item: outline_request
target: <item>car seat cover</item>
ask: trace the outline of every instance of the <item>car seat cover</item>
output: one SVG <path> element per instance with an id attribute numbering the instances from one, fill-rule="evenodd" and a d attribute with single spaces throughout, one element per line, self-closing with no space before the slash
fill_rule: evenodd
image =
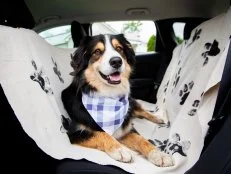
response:
<path id="1" fill-rule="evenodd" d="M 61 91 L 67 87 L 71 82 L 73 77 L 68 74 L 73 71 L 70 65 L 71 55 L 76 49 L 66 49 L 56 48 L 48 44 L 36 33 L 30 30 L 0 26 L 0 82 L 7 98 L 24 130 L 37 144 L 43 151 L 54 158 L 59 159 L 69 158 L 74 159 L 86 159 L 101 164 L 108 164 L 117 166 L 129 172 L 136 173 L 159 173 L 163 174 L 176 173 L 174 174 L 183 173 L 191 167 L 198 159 L 203 147 L 204 137 L 208 128 L 207 123 L 211 118 L 216 99 L 218 87 L 227 52 L 229 36 L 231 33 L 231 10 L 200 25 L 192 31 L 190 39 L 175 48 L 172 59 L 160 87 L 158 92 L 156 105 L 148 104 L 148 109 L 160 117 L 170 121 L 170 126 L 160 127 L 154 124 L 144 120 L 135 120 L 134 124 L 139 132 L 162 150 L 173 155 L 175 162 L 174 167 L 161 168 L 154 165 L 141 156 L 134 153 L 134 162 L 129 164 L 115 161 L 103 152 L 97 150 L 71 145 L 65 131 L 62 127 L 61 121 L 62 115 L 68 117 L 61 100 Z"/>

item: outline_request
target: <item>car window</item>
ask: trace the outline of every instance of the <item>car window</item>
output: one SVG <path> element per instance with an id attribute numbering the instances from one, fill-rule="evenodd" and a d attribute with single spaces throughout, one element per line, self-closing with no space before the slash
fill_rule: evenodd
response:
<path id="1" fill-rule="evenodd" d="M 117 21 L 109 22 L 111 21 L 108 21 L 104 22 L 97 22 L 92 24 L 92 35 L 105 34 L 118 34 L 123 33 L 124 35 L 127 39 L 132 45 L 136 53 L 141 53 L 154 52 L 155 48 L 156 30 L 155 23 L 152 21 Z"/>
<path id="2" fill-rule="evenodd" d="M 62 48 L 73 48 L 73 42 L 71 34 L 71 26 L 69 25 L 65 25 L 67 26 L 61 26 L 52 28 L 39 33 L 39 35 L 45 39 L 46 41 L 52 45 Z"/>
<path id="3" fill-rule="evenodd" d="M 175 39 L 178 44 L 181 44 L 183 42 L 184 38 L 183 34 L 184 32 L 185 23 L 183 22 L 176 22 L 174 23 L 173 24 L 173 28 L 175 35 Z"/>

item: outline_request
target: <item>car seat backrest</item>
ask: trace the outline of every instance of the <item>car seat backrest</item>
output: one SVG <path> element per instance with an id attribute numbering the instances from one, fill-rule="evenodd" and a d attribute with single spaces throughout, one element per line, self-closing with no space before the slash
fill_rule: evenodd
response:
<path id="1" fill-rule="evenodd" d="M 169 141 L 173 140 L 171 136 L 175 133 L 179 133 L 181 141 L 188 140 L 195 143 L 191 149 L 195 154 L 199 155 L 203 147 L 203 143 L 195 145 L 200 140 L 202 143 L 208 129 L 208 123 L 212 117 L 218 90 L 218 85 L 220 81 L 229 45 L 229 37 L 231 34 L 231 8 L 227 12 L 203 23 L 195 28 L 191 33 L 190 38 L 174 49 L 173 56 L 162 81 L 157 94 L 156 115 L 166 115 L 172 124 L 171 125 Z M 162 140 L 164 136 L 161 131 L 159 135 L 157 131 L 152 135 L 153 139 Z M 191 135 L 193 131 L 197 135 L 195 136 Z"/>
<path id="2" fill-rule="evenodd" d="M 218 63 L 220 59 L 223 55 L 224 51 L 228 46 L 229 41 L 229 37 L 231 33 L 231 9 L 226 13 L 222 14 L 213 19 L 207 21 L 203 23 L 194 29 L 191 33 L 190 38 L 176 48 L 174 51 L 172 60 L 166 72 L 158 92 L 158 99 L 160 99 L 162 95 L 166 93 L 165 85 L 169 84 L 171 91 L 171 98 L 166 98 L 166 103 L 170 102 L 170 100 L 178 100 L 181 104 L 175 108 L 169 104 L 165 104 L 176 112 L 178 112 L 181 108 L 184 103 L 185 103 L 189 93 L 184 97 L 179 95 L 180 91 L 185 89 L 183 87 L 190 87 L 190 82 L 193 81 L 194 86 L 196 80 L 198 80 L 199 88 L 205 88 L 200 93 L 205 92 L 214 85 L 220 81 L 222 69 L 218 71 L 220 72 L 218 77 L 216 69 Z M 203 76 L 205 77 L 205 81 L 209 83 L 203 84 L 206 85 L 202 87 L 203 82 L 200 81 Z M 209 72 L 206 76 L 204 72 Z M 190 79 L 192 81 L 186 81 Z"/>
<path id="3" fill-rule="evenodd" d="M 35 32 L 30 30 L 19 28 L 13 28 L 4 26 L 0 26 L 0 63 L 0 83 L 7 97 L 7 98 L 19 120 L 28 117 L 28 121 L 37 117 L 37 119 L 43 119 L 39 116 L 43 111 L 45 117 L 52 106 L 54 113 L 49 113 L 51 114 L 68 116 L 63 106 L 61 99 L 61 91 L 71 83 L 72 77 L 69 73 L 73 71 L 70 65 L 71 55 L 76 49 L 69 49 L 57 48 L 49 44 Z M 30 126 L 24 129 L 31 137 L 35 136 L 32 134 L 40 134 L 40 132 L 31 132 L 26 129 L 34 129 Z M 29 116 L 33 113 L 33 117 Z"/>
<path id="4" fill-rule="evenodd" d="M 184 30 L 183 36 L 184 34 L 184 40 L 188 40 L 190 37 L 192 30 L 195 28 L 205 20 L 200 19 L 196 20 L 191 19 L 193 20 L 189 22 L 191 23 L 187 22 L 185 25 Z"/>

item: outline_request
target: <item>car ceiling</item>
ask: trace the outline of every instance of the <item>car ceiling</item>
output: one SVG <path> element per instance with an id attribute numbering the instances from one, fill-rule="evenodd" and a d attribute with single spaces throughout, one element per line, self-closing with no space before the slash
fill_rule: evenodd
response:
<path id="1" fill-rule="evenodd" d="M 84 22 L 94 21 L 101 20 L 113 20 L 133 18 L 140 18 L 161 19 L 165 18 L 188 17 L 211 17 L 216 15 L 225 10 L 229 5 L 229 0 L 114 0 L 51 0 L 25 0 L 34 18 L 37 23 L 50 16 L 57 15 L 61 19 L 76 18 Z M 143 8 L 147 9 L 150 13 L 146 15 L 142 15 L 142 13 L 138 15 L 135 14 L 130 16 L 125 12 L 129 9 L 133 9 L 136 8 Z"/>
<path id="2" fill-rule="evenodd" d="M 82 23 L 86 23 L 98 21 L 116 20 L 149 19 L 156 20 L 172 18 L 185 17 L 199 17 L 208 18 L 213 17 L 223 12 L 229 8 L 229 0 L 114 0 L 116 1 L 110 0 L 23 0 L 3 0 L 2 5 L 3 16 L 9 16 L 12 18 L 17 18 L 19 15 L 21 20 L 27 17 L 25 14 L 24 16 L 20 13 L 23 13 L 19 7 L 20 6 L 19 1 L 25 3 L 29 10 L 32 15 L 34 21 L 37 28 L 47 28 L 49 25 L 52 26 L 63 24 L 67 24 L 71 21 L 75 19 Z"/>

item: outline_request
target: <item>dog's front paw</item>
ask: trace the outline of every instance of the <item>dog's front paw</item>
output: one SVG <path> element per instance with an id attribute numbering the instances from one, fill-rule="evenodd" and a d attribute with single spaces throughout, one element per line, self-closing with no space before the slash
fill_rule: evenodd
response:
<path id="1" fill-rule="evenodd" d="M 169 128 L 170 126 L 170 122 L 168 120 L 167 124 L 164 120 L 161 119 L 161 120 L 158 124 L 159 127 L 164 127 Z"/>
<path id="2" fill-rule="evenodd" d="M 174 165 L 174 161 L 172 157 L 169 155 L 159 151 L 155 150 L 154 150 L 150 152 L 147 158 L 148 158 L 149 162 L 150 161 L 157 166 L 162 167 L 167 167 L 172 166 Z"/>
<path id="3" fill-rule="evenodd" d="M 128 163 L 132 162 L 133 160 L 131 153 L 123 147 L 118 147 L 120 148 L 117 148 L 112 151 L 107 152 L 108 155 L 112 158 L 118 161 Z"/>
<path id="4" fill-rule="evenodd" d="M 166 124 L 164 120 L 162 119 L 158 119 L 157 122 L 157 124 L 161 125 L 165 125 Z"/>

